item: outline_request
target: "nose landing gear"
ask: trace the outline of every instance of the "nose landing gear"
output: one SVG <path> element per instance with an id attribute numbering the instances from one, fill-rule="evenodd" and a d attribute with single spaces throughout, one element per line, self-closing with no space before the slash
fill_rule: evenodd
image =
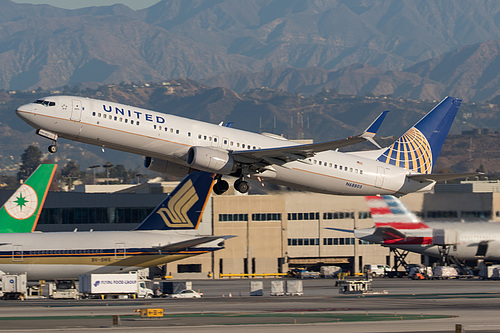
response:
<path id="1" fill-rule="evenodd" d="M 51 153 L 56 153 L 58 149 L 57 145 L 55 143 L 49 146 L 48 147 L 48 151 Z"/>
<path id="2" fill-rule="evenodd" d="M 48 148 L 48 151 L 51 153 L 56 153 L 58 149 L 57 146 L 57 140 L 58 136 L 57 134 L 41 129 L 39 129 L 35 132 L 39 135 L 48 139 L 52 140 L 52 146 L 51 144 Z"/>

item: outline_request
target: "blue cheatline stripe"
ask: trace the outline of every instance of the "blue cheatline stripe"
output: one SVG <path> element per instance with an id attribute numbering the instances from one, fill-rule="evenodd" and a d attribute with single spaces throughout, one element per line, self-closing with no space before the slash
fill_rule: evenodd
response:
<path id="1" fill-rule="evenodd" d="M 32 253 L 46 250 L 30 250 L 22 252 L 22 256 L 25 258 L 49 258 L 72 257 L 76 258 L 81 257 L 92 257 L 101 256 L 106 257 L 115 256 L 115 249 L 106 249 L 99 252 L 85 253 Z M 205 247 L 207 248 L 197 247 L 199 248 L 188 248 L 183 250 L 167 251 L 161 251 L 151 248 L 129 249 L 125 249 L 125 256 L 130 256 L 162 255 L 168 255 L 203 252 L 212 251 L 214 248 Z M 0 258 L 12 258 L 16 251 L 0 251 Z M 123 252 L 117 252 L 116 255 L 123 255 Z M 51 250 L 54 251 L 65 251 L 63 250 Z M 21 257 L 19 250 L 18 252 Z"/>

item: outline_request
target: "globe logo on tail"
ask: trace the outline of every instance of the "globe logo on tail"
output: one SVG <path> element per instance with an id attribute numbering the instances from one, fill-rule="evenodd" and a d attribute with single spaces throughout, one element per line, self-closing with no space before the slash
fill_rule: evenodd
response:
<path id="1" fill-rule="evenodd" d="M 432 156 L 432 150 L 426 137 L 417 129 L 414 127 L 409 130 L 400 138 L 389 147 L 378 159 L 378 161 L 415 171 L 424 174 L 431 174 L 433 165 Z"/>
<path id="2" fill-rule="evenodd" d="M 29 218 L 36 212 L 38 205 L 38 198 L 36 193 L 30 185 L 23 184 L 9 199 L 5 204 L 4 207 L 9 215 L 16 219 L 22 220 Z"/>

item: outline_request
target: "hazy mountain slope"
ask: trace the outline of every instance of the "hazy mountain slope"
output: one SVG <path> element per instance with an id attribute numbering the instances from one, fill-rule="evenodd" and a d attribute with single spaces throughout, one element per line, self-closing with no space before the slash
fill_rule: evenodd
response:
<path id="1" fill-rule="evenodd" d="M 290 68 L 303 69 L 317 67 L 331 72 L 347 68 L 334 75 L 344 79 L 327 86 L 345 92 L 393 93 L 416 98 L 442 95 L 443 91 L 450 90 L 483 99 L 492 95 L 493 81 L 481 92 L 484 76 L 470 94 L 466 83 L 457 89 L 433 77 L 411 76 L 407 78 L 395 72 L 467 45 L 500 39 L 500 29 L 497 17 L 500 12 L 500 2 L 484 0 L 403 1 L 397 0 L 308 0 L 250 0 L 240 1 L 164 0 L 149 8 L 136 11 L 122 5 L 83 8 L 78 10 L 66 10 L 44 5 L 17 4 L 7 0 L 0 0 L 3 15 L 0 19 L 0 89 L 50 89 L 67 85 L 82 84 L 95 87 L 96 83 L 149 82 L 181 78 L 200 79 L 230 73 L 266 72 L 278 68 Z M 314 86 L 325 80 L 301 71 L 300 75 L 286 74 L 279 86 L 294 87 Z M 353 64 L 365 64 L 382 70 L 380 78 L 375 78 L 376 72 L 372 70 L 371 78 L 360 79 L 361 71 Z M 346 79 L 350 71 L 358 77 Z M 237 90 L 244 82 L 229 87 Z M 482 61 L 481 57 L 469 61 Z M 253 79 L 256 87 L 259 79 Z M 461 63 L 449 65 L 459 67 Z M 471 66 L 480 68 L 481 64 Z"/>

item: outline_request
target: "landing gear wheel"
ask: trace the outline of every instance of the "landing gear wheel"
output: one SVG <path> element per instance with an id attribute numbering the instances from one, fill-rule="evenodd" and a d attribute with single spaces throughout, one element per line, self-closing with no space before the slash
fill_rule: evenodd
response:
<path id="1" fill-rule="evenodd" d="M 48 151 L 51 153 L 56 153 L 58 149 L 57 146 L 58 145 L 51 145 L 48 147 Z"/>
<path id="2" fill-rule="evenodd" d="M 216 195 L 220 195 L 224 193 L 229 189 L 229 185 L 227 181 L 223 180 L 218 180 L 214 185 L 213 190 Z"/>
<path id="3" fill-rule="evenodd" d="M 234 184 L 234 188 L 239 192 L 245 194 L 243 193 L 247 193 L 249 189 L 249 183 L 241 179 L 237 179 Z"/>

